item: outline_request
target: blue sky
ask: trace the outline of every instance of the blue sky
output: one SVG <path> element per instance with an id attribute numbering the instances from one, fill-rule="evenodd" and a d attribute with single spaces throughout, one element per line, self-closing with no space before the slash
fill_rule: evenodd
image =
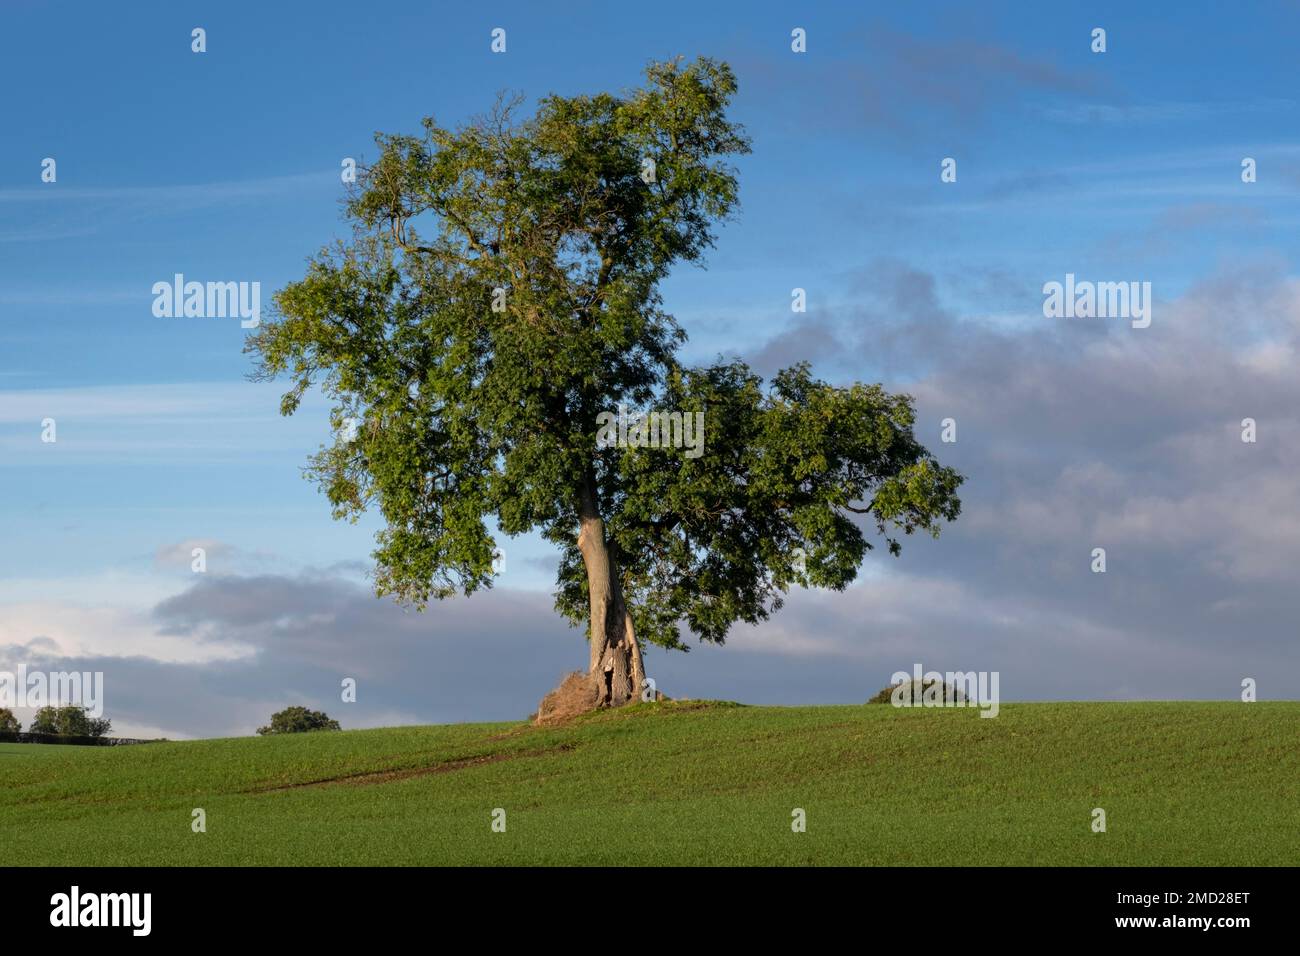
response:
<path id="1" fill-rule="evenodd" d="M 448 683 L 439 690 L 378 676 L 356 723 L 516 716 L 582 656 L 581 637 L 550 620 L 548 551 L 533 540 L 506 542 L 507 570 L 493 594 L 417 617 L 366 606 L 368 633 L 289 654 L 284 629 L 327 630 L 305 605 L 223 618 L 219 587 L 257 591 L 258 582 L 309 582 L 334 595 L 360 580 L 375 525 L 338 525 L 298 469 L 326 435 L 325 407 L 309 402 L 293 420 L 277 416 L 277 387 L 249 383 L 238 319 L 156 319 L 149 287 L 180 272 L 192 279 L 257 281 L 269 293 L 300 275 L 307 255 L 347 231 L 338 214 L 340 160 L 374 156 L 373 132 L 415 132 L 426 114 L 453 125 L 488 107 L 499 89 L 537 96 L 632 88 L 646 60 L 706 54 L 732 63 L 741 86 L 734 113 L 753 137 L 753 154 L 740 160 L 741 207 L 702 269 L 681 269 L 664 284 L 665 303 L 689 332 L 688 358 L 738 353 L 765 372 L 806 356 L 827 379 L 881 381 L 917 395 L 923 441 L 938 442 L 938 418 L 956 415 L 962 438 L 939 452 L 968 473 L 967 513 L 943 542 L 918 542 L 898 561 L 870 557 L 861 586 L 844 595 L 800 594 L 772 625 L 661 666 L 683 693 L 785 703 L 861 700 L 914 660 L 1003 668 L 1006 697 L 1231 696 L 1239 673 L 1300 676 L 1291 630 L 1297 610 L 1277 572 L 1297 555 L 1290 470 L 1300 429 L 1292 384 L 1300 182 L 1300 108 L 1294 84 L 1300 3 L 1180 3 L 1177 16 L 1127 3 L 722 4 L 568 4 L 304 3 L 52 3 L 6 0 L 0 54 L 6 97 L 0 147 L 0 540 L 0 662 L 101 660 L 122 727 L 180 735 L 247 731 L 280 698 L 328 704 L 350 648 Z M 1151 281 L 1157 305 L 1152 329 L 1043 319 L 1041 285 L 1065 276 Z M 494 679 L 452 659 L 471 633 L 506 648 L 527 637 L 501 608 L 527 608 L 545 652 L 502 700 L 454 696 L 447 687 Z M 206 710 L 154 696 L 163 666 L 234 670 L 208 685 Z M 1104 582 L 1074 567 L 1104 537 L 1115 562 Z M 1232 429 L 1249 414 L 1268 422 L 1248 462 Z M 196 583 L 181 555 L 196 541 L 210 548 L 210 578 Z M 791 288 L 808 289 L 809 313 L 791 315 Z M 942 158 L 958 160 L 957 183 L 939 182 Z M 792 28 L 807 29 L 808 53 L 790 52 Z M 39 442 L 44 417 L 58 421 L 58 443 Z M 489 51 L 492 28 L 507 30 L 507 53 Z M 193 27 L 207 29 L 207 53 L 190 52 Z M 1258 182 L 1241 182 L 1242 157 L 1258 161 Z M 1092 28 L 1107 29 L 1107 52 L 1090 52 Z M 40 182 L 43 158 L 57 159 L 57 183 Z M 167 616 L 187 599 L 211 613 Z"/>

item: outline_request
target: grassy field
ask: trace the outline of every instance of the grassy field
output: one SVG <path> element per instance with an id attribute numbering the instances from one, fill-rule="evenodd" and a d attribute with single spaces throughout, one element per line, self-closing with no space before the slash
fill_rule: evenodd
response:
<path id="1" fill-rule="evenodd" d="M 551 730 L 509 724 L 434 726 L 98 748 L 0 744 L 0 853 L 6 865 L 220 864 L 764 864 L 1293 865 L 1300 861 L 1300 702 L 1004 704 L 997 719 L 981 719 L 975 709 L 897 709 L 887 706 L 776 708 L 681 702 L 642 705 Z M 191 832 L 191 810 L 206 810 L 207 833 Z M 791 832 L 792 808 L 806 810 L 807 832 Z M 1091 832 L 1094 807 L 1107 811 L 1107 833 Z M 491 831 L 493 809 L 506 810 L 506 833 Z"/>

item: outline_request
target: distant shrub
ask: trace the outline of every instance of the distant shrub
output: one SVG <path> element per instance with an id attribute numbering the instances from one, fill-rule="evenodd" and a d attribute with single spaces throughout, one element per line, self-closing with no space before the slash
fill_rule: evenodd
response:
<path id="1" fill-rule="evenodd" d="M 330 730 L 337 731 L 341 730 L 339 723 L 320 711 L 313 711 L 301 706 L 294 706 L 273 714 L 270 725 L 258 728 L 257 733 L 261 735 L 270 735 Z"/>
<path id="2" fill-rule="evenodd" d="M 10 709 L 4 708 L 0 708 L 0 733 L 19 733 L 22 726 Z"/>
<path id="3" fill-rule="evenodd" d="M 950 702 L 961 702 L 966 699 L 958 688 L 940 681 L 931 680 L 919 682 L 913 679 L 902 683 L 887 686 L 868 699 L 867 704 L 892 704 L 897 690 L 901 703 L 911 705 L 920 705 L 923 701 L 923 694 L 932 687 L 938 686 L 940 689 L 932 693 L 932 697 L 937 695 L 938 699 Z"/>
<path id="4" fill-rule="evenodd" d="M 92 718 L 87 712 L 85 707 L 80 705 L 67 705 L 62 707 L 46 706 L 38 710 L 28 730 L 29 733 L 39 733 L 63 736 L 88 737 L 103 737 L 111 731 L 111 720 L 104 718 Z"/>

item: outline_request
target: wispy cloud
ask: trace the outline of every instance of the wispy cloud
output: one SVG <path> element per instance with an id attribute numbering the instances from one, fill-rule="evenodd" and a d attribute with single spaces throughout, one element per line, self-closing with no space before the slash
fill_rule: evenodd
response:
<path id="1" fill-rule="evenodd" d="M 99 187 L 67 185 L 63 182 L 0 190 L 0 209 L 21 221 L 0 227 L 0 242 L 39 242 L 91 236 L 111 225 L 174 217 L 219 207 L 292 201 L 312 192 L 324 193 L 340 186 L 337 170 L 271 177 L 195 184 L 128 185 Z"/>
<path id="2" fill-rule="evenodd" d="M 35 185 L 25 188 L 0 189 L 0 204 L 23 203 L 107 202 L 132 205 L 147 204 L 163 204 L 181 211 L 222 203 L 259 199 L 283 195 L 288 191 L 309 189 L 339 182 L 338 171 L 326 171 L 242 180 L 233 180 L 196 184 L 172 184 L 96 187 L 67 186 L 61 183 Z"/>
<path id="3" fill-rule="evenodd" d="M 1284 112 L 1294 111 L 1299 104 L 1293 99 L 1266 99 L 1240 102 L 1196 102 L 1108 103 L 1082 103 L 1045 107 L 1037 112 L 1050 121 L 1078 125 L 1132 125 L 1183 122 L 1202 122 L 1219 116 Z"/>
<path id="4" fill-rule="evenodd" d="M 299 413 L 287 419 L 279 415 L 279 401 L 284 384 L 237 381 L 231 382 L 95 386 L 48 389 L 0 389 L 0 466 L 24 466 L 59 461 L 63 466 L 122 463 L 139 465 L 156 464 L 196 467 L 211 461 L 241 462 L 250 457 L 301 460 L 329 437 L 325 398 L 315 391 L 308 394 Z M 42 420 L 55 419 L 57 442 L 48 444 L 41 442 Z"/>

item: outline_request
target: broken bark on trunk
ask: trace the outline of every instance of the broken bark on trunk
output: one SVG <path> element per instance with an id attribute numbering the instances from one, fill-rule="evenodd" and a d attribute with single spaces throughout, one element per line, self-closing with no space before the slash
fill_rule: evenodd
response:
<path id="1" fill-rule="evenodd" d="M 583 491 L 578 544 L 587 572 L 590 607 L 589 673 L 598 683 L 598 707 L 614 707 L 639 700 L 644 679 L 644 669 L 630 614 L 623 599 L 616 557 L 605 538 L 603 521 L 595 505 L 594 497 L 589 484 Z"/>

